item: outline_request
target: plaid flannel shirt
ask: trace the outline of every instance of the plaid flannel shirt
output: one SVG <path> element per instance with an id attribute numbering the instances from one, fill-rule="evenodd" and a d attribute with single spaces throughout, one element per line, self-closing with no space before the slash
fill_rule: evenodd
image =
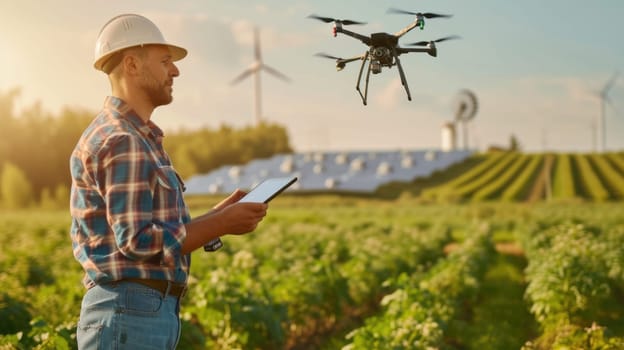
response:
<path id="1" fill-rule="evenodd" d="M 163 131 L 150 121 L 146 123 L 121 99 L 108 96 L 102 110 L 84 132 L 70 157 L 70 169 L 72 180 L 70 207 L 72 219 L 71 236 L 74 255 L 85 270 L 84 285 L 89 288 L 96 284 L 128 278 L 167 280 L 182 283 L 186 282 L 189 273 L 190 255 L 181 255 L 181 246 L 186 236 L 185 224 L 191 220 L 182 195 L 184 184 L 172 166 L 169 158 L 162 146 Z"/>

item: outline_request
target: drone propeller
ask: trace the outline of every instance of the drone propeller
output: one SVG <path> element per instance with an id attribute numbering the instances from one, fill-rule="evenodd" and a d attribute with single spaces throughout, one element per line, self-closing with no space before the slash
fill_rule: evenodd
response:
<path id="1" fill-rule="evenodd" d="M 460 37 L 456 35 L 452 35 L 454 36 L 450 36 L 446 37 L 431 41 L 421 41 L 409 44 L 406 45 L 413 46 L 426 46 L 432 44 L 430 43 L 435 43 L 442 42 L 448 40 L 455 39 L 459 39 Z"/>
<path id="2" fill-rule="evenodd" d="M 365 55 L 358 56 L 349 58 L 342 58 L 330 55 L 323 53 L 318 53 L 314 55 L 316 56 L 335 60 L 336 64 L 336 69 L 339 71 L 345 68 L 346 64 L 355 61 L 364 59 Z"/>
<path id="3" fill-rule="evenodd" d="M 452 15 L 440 14 L 425 12 L 427 13 L 416 12 L 412 12 L 399 9 L 395 8 L 389 8 L 386 13 L 399 14 L 403 14 L 414 15 L 419 17 L 421 16 L 428 19 L 433 18 L 448 18 L 452 17 Z"/>
<path id="4" fill-rule="evenodd" d="M 315 56 L 317 56 L 331 59 L 338 60 L 343 60 L 343 58 L 337 57 L 323 53 L 316 53 Z"/>
<path id="5" fill-rule="evenodd" d="M 326 23 L 335 22 L 335 23 L 339 23 L 343 25 L 363 25 L 367 23 L 363 22 L 362 22 L 350 20 L 344 20 L 336 19 L 328 17 L 324 17 L 312 14 L 307 17 L 310 18 L 317 19 Z"/>
<path id="6" fill-rule="evenodd" d="M 342 58 L 341 58 L 323 53 L 318 53 L 314 55 L 317 56 L 325 58 L 332 59 L 336 61 L 336 70 L 339 71 L 343 70 L 345 67 L 347 62 Z"/>

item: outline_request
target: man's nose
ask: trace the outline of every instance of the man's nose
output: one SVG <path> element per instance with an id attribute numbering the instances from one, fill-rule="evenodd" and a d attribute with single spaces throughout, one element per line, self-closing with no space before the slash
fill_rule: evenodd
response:
<path id="1" fill-rule="evenodd" d="M 180 73 L 178 67 L 173 63 L 171 64 L 172 68 L 170 71 L 170 75 L 174 77 L 176 77 L 180 75 Z"/>

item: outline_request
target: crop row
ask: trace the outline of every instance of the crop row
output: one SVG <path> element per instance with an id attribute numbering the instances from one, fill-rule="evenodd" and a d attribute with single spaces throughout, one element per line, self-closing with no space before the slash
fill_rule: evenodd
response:
<path id="1" fill-rule="evenodd" d="M 390 202 L 361 199 L 326 199 L 308 196 L 300 198 L 283 198 L 270 208 L 268 215 L 255 234 L 224 238 L 225 248 L 215 253 L 196 252 L 193 256 L 191 288 L 182 305 L 183 333 L 178 349 L 294 349 L 351 347 L 355 349 L 386 348 L 393 343 L 398 348 L 418 348 L 418 344 L 441 348 L 470 348 L 471 344 L 506 344 L 502 338 L 470 339 L 477 334 L 496 338 L 499 325 L 477 316 L 485 300 L 513 298 L 529 318 L 535 317 L 543 329 L 541 335 L 533 338 L 534 322 L 513 337 L 513 345 L 533 340 L 526 348 L 545 349 L 539 345 L 558 336 L 562 345 L 564 330 L 584 331 L 582 340 L 614 345 L 624 335 L 622 293 L 624 286 L 624 228 L 618 203 L 570 203 L 555 205 L 538 203 L 530 207 L 508 203 L 461 205 L 422 205 L 409 199 Z M 84 288 L 80 284 L 81 270 L 71 254 L 67 213 L 41 214 L 34 220 L 31 213 L 0 214 L 0 245 L 11 248 L 0 250 L 0 283 L 4 288 L 0 295 L 0 349 L 75 349 L 74 332 Z M 519 284 L 515 294 L 501 289 L 496 296 L 484 284 L 501 257 L 491 260 L 493 236 L 518 239 L 528 259 L 526 298 L 533 316 L 526 311 L 522 297 L 522 263 L 517 269 Z M 523 322 L 510 322 L 516 328 L 526 327 Z M 442 247 L 456 247 L 446 256 Z M 331 347 L 325 343 L 337 339 Z"/>
<path id="2" fill-rule="evenodd" d="M 445 224 L 413 218 L 410 210 L 346 207 L 315 210 L 307 206 L 303 208 L 274 209 L 257 232 L 249 236 L 224 239 L 225 248 L 215 253 L 194 252 L 189 294 L 185 298 L 182 306 L 183 334 L 179 349 L 291 348 L 314 343 L 324 333 L 335 331 L 348 325 L 351 319 L 374 312 L 381 297 L 387 292 L 383 281 L 407 271 L 426 270 L 444 253 L 442 248 L 450 239 L 450 228 Z M 29 221 L 25 213 L 3 221 L 0 230 L 0 243 L 11 250 L 0 252 L 0 280 L 8 293 L 0 296 L 0 348 L 17 349 L 43 348 L 75 348 L 75 326 L 84 289 L 80 284 L 81 274 L 79 265 L 74 261 L 68 236 L 66 215 L 58 216 L 49 221 Z M 387 220 L 377 220 L 380 214 Z"/>
<path id="3" fill-rule="evenodd" d="M 489 229 L 482 229 L 471 233 L 461 245 L 427 272 L 415 272 L 402 274 L 393 280 L 391 284 L 394 291 L 383 298 L 381 302 L 384 310 L 379 315 L 367 319 L 365 325 L 351 332 L 347 337 L 351 342 L 342 349 L 424 349 L 445 348 L 449 337 L 448 330 L 452 328 L 457 321 L 465 318 L 466 307 L 475 304 L 483 275 L 494 252 Z"/>
<path id="4" fill-rule="evenodd" d="M 607 336 L 606 329 L 613 328 L 621 334 L 621 326 L 622 306 L 618 296 L 624 286 L 623 266 L 624 262 L 624 226 L 592 227 L 580 223 L 564 222 L 565 223 L 535 225 L 519 237 L 525 250 L 529 263 L 525 273 L 528 283 L 525 296 L 530 305 L 530 310 L 542 327 L 542 335 L 526 345 L 525 349 L 577 348 L 598 349 L 624 349 L 624 337 Z M 611 312 L 605 312 L 607 307 Z"/>
<path id="5" fill-rule="evenodd" d="M 448 182 L 425 190 L 422 194 L 425 199 L 445 202 L 488 201 L 496 200 L 511 201 L 521 201 L 541 199 L 569 200 L 575 198 L 580 198 L 595 201 L 617 200 L 624 199 L 624 156 L 620 153 L 592 154 L 522 154 L 511 152 L 488 154 L 483 161 Z"/>
<path id="6" fill-rule="evenodd" d="M 450 238 L 448 227 L 441 226 L 428 229 L 426 233 L 413 226 L 392 224 L 390 219 L 384 223 L 364 217 L 351 210 L 335 211 L 328 220 L 295 213 L 293 218 L 265 224 L 268 229 L 253 236 L 242 244 L 230 244 L 228 254 L 219 254 L 218 259 L 211 255 L 194 259 L 197 282 L 192 283 L 191 292 L 184 307 L 184 316 L 197 330 L 196 334 L 206 334 L 201 346 L 224 349 L 247 348 L 290 348 L 314 342 L 318 335 L 335 330 L 350 318 L 371 312 L 376 306 L 377 301 L 385 292 L 383 282 L 406 271 L 425 270 L 442 255 L 442 247 Z"/>

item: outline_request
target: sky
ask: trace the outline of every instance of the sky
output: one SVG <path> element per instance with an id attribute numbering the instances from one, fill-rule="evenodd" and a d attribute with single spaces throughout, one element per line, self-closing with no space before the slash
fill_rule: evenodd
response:
<path id="1" fill-rule="evenodd" d="M 261 72 L 263 120 L 285 126 L 295 151 L 382 150 L 431 149 L 441 147 L 441 126 L 454 120 L 458 94 L 463 88 L 472 91 L 478 98 L 478 112 L 468 125 L 468 147 L 481 151 L 492 145 L 508 146 L 513 134 L 524 151 L 590 152 L 597 146 L 596 130 L 601 111 L 597 94 L 617 71 L 622 73 L 609 92 L 610 104 L 606 111 L 606 150 L 624 150 L 624 46 L 620 36 L 624 2 L 620 0 L 480 1 L 445 0 L 345 1 L 308 0 L 220 1 L 152 1 L 4 0 L 0 2 L 0 92 L 21 88 L 17 110 L 39 102 L 46 111 L 58 113 L 66 106 L 97 112 L 111 89 L 106 75 L 92 68 L 95 41 L 102 26 L 112 17 L 124 13 L 142 14 L 157 24 L 168 42 L 187 48 L 189 55 L 177 63 L 181 74 L 174 82 L 174 102 L 156 109 L 151 119 L 166 131 L 204 127 L 216 128 L 224 124 L 238 128 L 254 124 L 253 79 L 249 78 L 232 86 L 231 81 L 253 63 L 253 27 L 259 27 L 263 61 L 291 79 L 288 83 Z M 400 45 L 458 34 L 462 39 L 437 43 L 438 58 L 419 53 L 400 56 L 413 99 L 408 102 L 396 66 L 370 78 L 368 106 L 364 106 L 355 88 L 360 62 L 350 63 L 345 69 L 337 73 L 334 62 L 314 55 L 321 52 L 340 57 L 361 56 L 368 48 L 352 37 L 331 35 L 332 24 L 306 18 L 311 14 L 366 22 L 366 25 L 347 27 L 363 35 L 379 32 L 394 33 L 413 22 L 413 16 L 386 13 L 390 6 L 408 11 L 453 14 L 453 18 L 429 19 L 423 30 L 415 29 L 399 39 Z"/>

